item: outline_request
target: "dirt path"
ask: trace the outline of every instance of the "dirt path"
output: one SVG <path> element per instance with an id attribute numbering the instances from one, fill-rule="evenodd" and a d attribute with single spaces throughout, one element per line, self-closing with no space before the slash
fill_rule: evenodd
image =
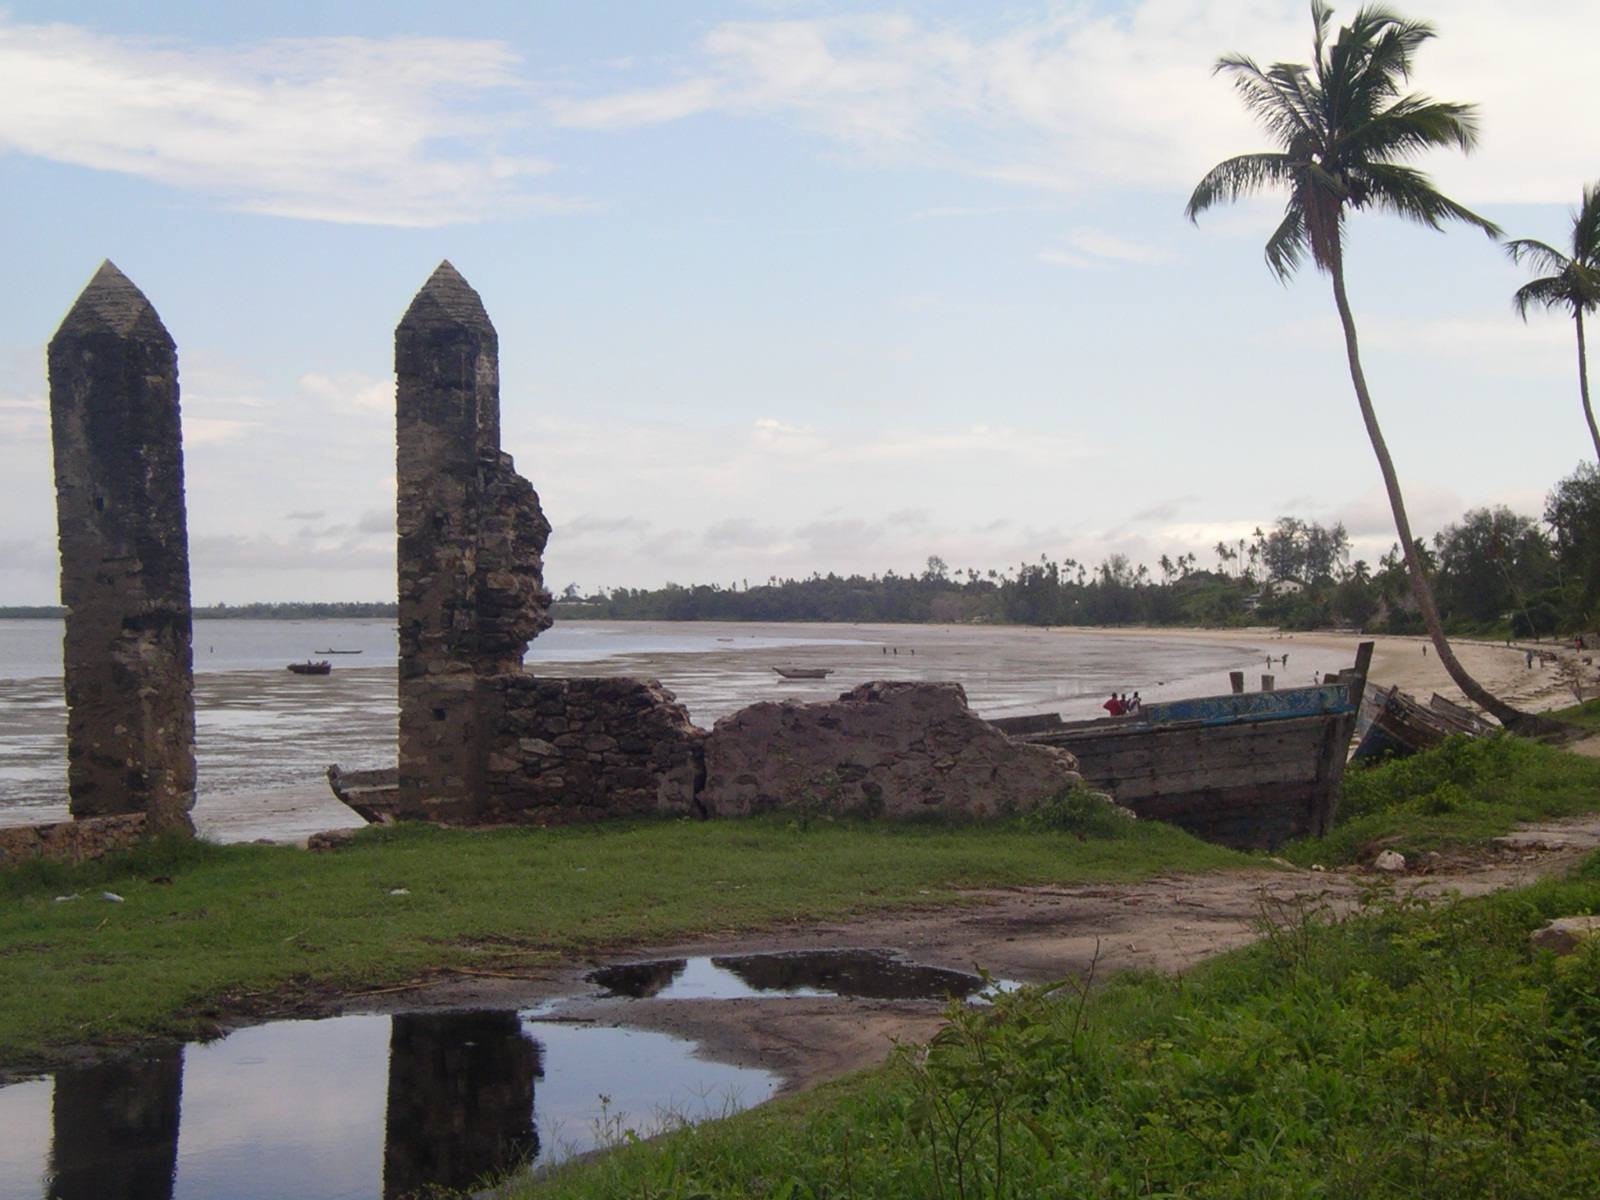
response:
<path id="1" fill-rule="evenodd" d="M 619 961 L 829 948 L 888 948 L 915 962 L 967 971 L 979 964 L 999 978 L 1036 983 L 1137 968 L 1178 974 L 1209 956 L 1253 941 L 1263 914 L 1287 915 L 1304 906 L 1323 905 L 1347 913 L 1381 877 L 1363 868 L 1323 872 L 1290 869 L 1157 878 L 1133 884 L 1004 889 L 973 893 L 971 906 L 935 908 L 769 930 L 749 936 L 658 945 L 606 961 Z M 790 1092 L 883 1060 L 896 1040 L 923 1041 L 941 1025 L 939 1003 L 799 998 L 720 1000 L 600 1000 L 584 977 L 598 961 L 575 964 L 536 980 L 460 979 L 386 996 L 368 1011 L 465 1006 L 524 1007 L 537 1001 L 573 996 L 549 1008 L 548 1017 L 654 1029 L 694 1038 L 706 1057 L 776 1071 Z M 1568 821 L 1525 827 L 1469 862 L 1437 862 L 1393 879 L 1394 884 L 1428 894 L 1478 895 L 1554 875 L 1600 844 L 1600 813 Z"/>

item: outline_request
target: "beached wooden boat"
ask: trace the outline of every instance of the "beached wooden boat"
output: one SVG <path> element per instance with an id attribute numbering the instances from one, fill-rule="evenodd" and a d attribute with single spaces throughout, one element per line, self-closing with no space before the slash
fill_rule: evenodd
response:
<path id="1" fill-rule="evenodd" d="M 332 665 L 330 661 L 310 661 L 299 663 L 292 663 L 287 665 L 287 670 L 293 673 L 303 675 L 327 675 L 331 673 Z"/>
<path id="2" fill-rule="evenodd" d="M 1361 643 L 1354 668 L 1341 672 L 1336 682 L 1309 687 L 1216 696 L 1145 705 L 1137 715 L 1068 723 L 1055 714 L 996 720 L 992 722 L 1020 740 L 1061 747 L 1075 755 L 1085 779 L 1143 818 L 1170 822 L 1204 839 L 1239 848 L 1272 848 L 1291 838 L 1322 835 L 1329 828 L 1372 652 L 1372 643 Z"/>
<path id="3" fill-rule="evenodd" d="M 344 771 L 336 765 L 330 765 L 327 770 L 327 778 L 335 797 L 371 824 L 389 824 L 395 821 L 399 793 L 398 784 L 398 770 L 393 768 L 353 771 Z"/>
<path id="4" fill-rule="evenodd" d="M 774 665 L 772 669 L 782 677 L 786 679 L 822 679 L 832 673 L 831 669 L 817 668 L 780 667 Z"/>
<path id="5" fill-rule="evenodd" d="M 1368 686 L 1364 697 L 1358 739 L 1351 761 L 1369 761 L 1385 757 L 1404 757 L 1439 745 L 1453 735 L 1482 736 L 1494 728 L 1470 712 L 1435 695 L 1433 706 L 1425 707 L 1396 687 L 1385 689 Z"/>

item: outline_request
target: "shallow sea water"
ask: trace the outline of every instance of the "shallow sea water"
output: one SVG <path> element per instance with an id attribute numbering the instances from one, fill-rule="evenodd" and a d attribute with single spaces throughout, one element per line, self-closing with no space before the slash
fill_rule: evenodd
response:
<path id="1" fill-rule="evenodd" d="M 1242 633 L 1236 644 L 1028 628 L 802 624 L 564 622 L 534 641 L 525 660 L 530 670 L 551 676 L 628 675 L 660 679 L 702 726 L 758 700 L 830 699 L 868 680 L 948 680 L 961 683 L 974 710 L 987 717 L 1056 710 L 1070 718 L 1096 716 L 1108 691 L 1139 691 L 1150 701 L 1225 692 L 1229 670 L 1244 669 L 1252 680 L 1264 669 L 1264 653 L 1291 651 L 1292 668 L 1275 668 L 1279 686 L 1294 686 L 1349 664 L 1341 655 Z M 198 791 L 195 820 L 203 834 L 222 840 L 291 839 L 356 822 L 327 790 L 323 772 L 334 762 L 349 770 L 392 765 L 396 757 L 395 642 L 392 621 L 206 621 L 195 623 Z M 0 825 L 66 818 L 65 711 L 60 682 L 60 621 L 0 621 Z M 330 676 L 294 676 L 283 667 L 330 649 L 359 649 L 363 653 L 331 656 Z M 830 670 L 823 680 L 783 681 L 771 668 L 790 665 Z"/>

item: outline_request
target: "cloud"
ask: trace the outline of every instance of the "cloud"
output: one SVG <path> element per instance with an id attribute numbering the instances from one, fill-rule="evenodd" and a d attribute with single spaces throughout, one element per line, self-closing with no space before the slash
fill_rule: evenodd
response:
<path id="1" fill-rule="evenodd" d="M 1226 83 L 1210 75 L 1220 53 L 1245 51 L 1262 61 L 1304 61 L 1310 54 L 1310 24 L 1301 0 L 1255 0 L 1247 4 L 1179 0 L 1139 0 L 1116 12 L 1089 5 L 1050 6 L 1040 15 L 987 26 L 884 13 L 725 22 L 712 27 L 671 81 L 549 100 L 551 120 L 599 129 L 651 125 L 715 112 L 785 120 L 874 164 L 913 162 L 1035 188 L 1066 192 L 1120 185 L 1187 189 L 1221 157 L 1266 145 Z M 1420 56 L 1417 89 L 1482 105 L 1483 151 L 1472 159 L 1440 154 L 1426 166 L 1471 202 L 1571 202 L 1591 170 L 1598 146 L 1593 131 L 1549 118 L 1587 103 L 1592 67 L 1590 49 L 1600 38 L 1600 6 L 1571 4 L 1569 0 L 1527 0 L 1508 23 L 1502 0 L 1458 0 L 1438 22 L 1440 36 Z"/>
<path id="2" fill-rule="evenodd" d="M 1039 259 L 1046 263 L 1077 268 L 1118 264 L 1153 265 L 1170 261 L 1172 255 L 1167 251 L 1154 245 L 1128 239 L 1093 229 L 1085 229 L 1069 234 L 1066 239 L 1070 249 L 1066 250 L 1053 248 L 1039 252 Z"/>
<path id="3" fill-rule="evenodd" d="M 0 16 L 0 149 L 99 170 L 113 171 L 208 194 L 241 211 L 312 220 L 406 226 L 432 226 L 532 208 L 562 209 L 574 202 L 530 192 L 526 184 L 552 168 L 517 149 L 523 133 L 517 111 L 531 88 L 511 50 L 501 42 L 450 38 L 288 38 L 224 48 L 173 40 L 111 36 L 70 24 L 18 25 Z"/>
<path id="4" fill-rule="evenodd" d="M 374 377 L 358 371 L 344 371 L 332 373 L 309 372 L 299 377 L 296 386 L 301 395 L 319 404 L 325 404 L 338 411 L 393 414 L 395 404 L 395 384 L 392 376 Z"/>

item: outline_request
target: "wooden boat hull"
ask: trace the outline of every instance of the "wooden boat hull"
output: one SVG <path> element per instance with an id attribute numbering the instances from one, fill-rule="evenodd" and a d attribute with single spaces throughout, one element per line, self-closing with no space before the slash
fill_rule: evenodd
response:
<path id="1" fill-rule="evenodd" d="M 771 668 L 784 679 L 823 679 L 832 673 L 831 669 L 817 668 L 784 668 L 775 666 Z"/>
<path id="2" fill-rule="evenodd" d="M 289 663 L 286 670 L 299 675 L 327 675 L 331 673 L 332 666 L 330 662 L 324 661 L 320 662 Z"/>
<path id="3" fill-rule="evenodd" d="M 399 797 L 398 770 L 393 768 L 358 771 L 344 771 L 336 765 L 330 765 L 327 770 L 327 778 L 335 797 L 367 821 L 374 824 L 389 824 L 395 822 Z"/>
<path id="4" fill-rule="evenodd" d="M 1325 835 L 1332 822 L 1341 778 L 1370 659 L 1370 644 L 1363 644 L 1356 665 L 1340 683 L 1303 689 L 1209 697 L 1150 706 L 1132 718 L 1110 718 L 1024 731 L 1021 722 L 1038 722 L 1040 718 L 1015 718 L 995 723 L 1022 740 L 1055 746 L 1075 754 L 1083 777 L 1141 817 L 1172 823 L 1202 839 L 1242 849 L 1271 849 L 1292 838 Z"/>
<path id="5" fill-rule="evenodd" d="M 1367 697 L 1364 706 L 1372 716 L 1358 742 L 1352 761 L 1371 761 L 1386 757 L 1405 757 L 1439 745 L 1454 735 L 1477 736 L 1477 732 L 1464 721 L 1427 709 L 1395 687 L 1388 689 L 1369 689 L 1377 695 Z"/>

